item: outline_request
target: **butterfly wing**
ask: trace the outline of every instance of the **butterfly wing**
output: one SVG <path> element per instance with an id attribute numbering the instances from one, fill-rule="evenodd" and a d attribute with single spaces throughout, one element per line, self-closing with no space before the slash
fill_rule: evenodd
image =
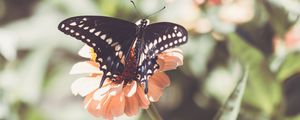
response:
<path id="1" fill-rule="evenodd" d="M 141 56 L 140 63 L 141 63 L 139 68 L 141 77 L 141 81 L 147 81 L 150 76 L 159 68 L 158 64 L 156 63 L 157 57 L 157 55 L 165 50 L 179 46 L 187 42 L 188 38 L 188 34 L 186 29 L 182 26 L 177 24 L 166 22 L 161 22 L 159 23 L 150 24 L 150 25 L 146 27 L 143 38 L 145 42 L 144 46 L 143 47 L 144 49 Z M 147 88 L 147 82 L 145 82 L 146 84 L 146 88 Z M 147 89 L 144 90 L 147 92 Z"/>
<path id="2" fill-rule="evenodd" d="M 72 17 L 65 20 L 60 23 L 58 27 L 59 30 L 85 43 L 94 49 L 94 51 L 97 55 L 96 60 L 100 66 L 100 70 L 103 71 L 103 76 L 100 85 L 100 88 L 104 82 L 108 78 L 119 76 L 124 69 L 124 60 L 128 54 L 131 47 L 136 37 L 136 32 L 138 28 L 135 24 L 124 20 L 109 17 L 99 16 L 78 16 L 76 17 Z"/>

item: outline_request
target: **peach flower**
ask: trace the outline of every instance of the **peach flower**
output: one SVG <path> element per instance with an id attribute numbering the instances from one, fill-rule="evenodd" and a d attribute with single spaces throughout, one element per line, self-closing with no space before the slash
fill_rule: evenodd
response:
<path id="1" fill-rule="evenodd" d="M 78 94 L 85 98 L 84 101 L 85 107 L 88 111 L 90 113 L 96 117 L 100 117 L 101 116 L 106 119 L 113 119 L 113 117 L 117 117 L 123 115 L 124 113 L 128 116 L 132 116 L 138 113 L 140 108 L 147 109 L 151 102 L 157 102 L 162 95 L 164 88 L 170 85 L 170 80 L 168 76 L 163 71 L 174 69 L 179 66 L 183 64 L 182 50 L 175 48 L 167 50 L 158 55 L 158 59 L 157 61 L 161 68 L 149 78 L 148 84 L 149 89 L 148 94 L 145 94 L 143 85 L 138 82 L 133 80 L 131 83 L 125 84 L 119 84 L 110 80 L 106 80 L 102 87 L 99 88 L 100 81 L 103 73 L 99 69 L 98 64 L 94 61 L 96 54 L 90 51 L 93 51 L 89 46 L 85 45 L 79 52 L 80 56 L 91 59 L 90 61 L 80 62 L 74 65 L 70 73 L 73 74 L 88 74 L 88 77 L 79 78 L 72 84 L 71 89 L 74 95 Z"/>

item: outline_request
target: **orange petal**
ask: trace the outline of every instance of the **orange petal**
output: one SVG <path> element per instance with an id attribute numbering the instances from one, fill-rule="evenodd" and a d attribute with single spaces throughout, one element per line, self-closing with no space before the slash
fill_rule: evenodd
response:
<path id="1" fill-rule="evenodd" d="M 160 66 L 160 71 L 164 71 L 174 69 L 176 69 L 176 67 L 181 66 L 183 63 L 183 58 L 182 51 L 179 49 L 170 49 L 158 55 L 158 59 L 157 61 Z"/>
<path id="2" fill-rule="evenodd" d="M 112 116 L 110 112 L 109 104 L 110 104 L 112 96 L 111 97 L 108 93 L 108 97 L 102 102 L 102 106 L 100 110 L 100 114 L 105 118 L 111 118 Z"/>
<path id="3" fill-rule="evenodd" d="M 134 95 L 130 97 L 125 97 L 125 103 L 126 101 L 125 105 L 125 109 L 124 111 L 127 116 L 132 116 L 137 114 L 138 113 L 139 103 L 136 97 L 136 95 Z"/>
<path id="4" fill-rule="evenodd" d="M 149 78 L 149 84 L 154 84 L 161 88 L 164 88 L 170 85 L 170 80 L 166 73 L 162 72 L 158 72 L 154 74 L 152 74 L 154 75 Z"/>
<path id="5" fill-rule="evenodd" d="M 124 89 L 124 92 L 126 97 L 130 97 L 134 95 L 135 94 L 137 89 L 137 85 L 136 81 L 132 81 L 131 83 L 126 85 L 123 89 Z"/>
<path id="6" fill-rule="evenodd" d="M 147 97 L 144 93 L 144 91 L 142 87 L 143 86 L 138 86 L 137 89 L 137 97 L 139 102 L 139 106 L 144 109 L 147 109 L 150 103 Z"/>
<path id="7" fill-rule="evenodd" d="M 97 107 L 100 103 L 101 105 L 101 101 L 95 100 L 91 100 L 87 108 L 88 108 L 88 112 L 92 114 L 93 116 L 98 117 L 101 115 L 100 112 L 99 108 L 98 110 Z"/>
<path id="8" fill-rule="evenodd" d="M 111 84 L 111 88 L 109 92 L 110 95 L 114 96 L 122 92 L 123 84 L 123 82 L 119 84 L 115 84 L 113 83 Z"/>
<path id="9" fill-rule="evenodd" d="M 163 88 L 162 88 L 158 86 L 152 82 L 149 81 L 149 89 L 148 96 L 150 101 L 153 102 L 157 102 L 162 95 L 163 93 Z"/>
<path id="10" fill-rule="evenodd" d="M 122 93 L 112 97 L 109 108 L 111 112 L 112 116 L 117 116 L 115 117 L 122 115 L 124 113 L 125 103 L 125 97 L 123 91 Z"/>

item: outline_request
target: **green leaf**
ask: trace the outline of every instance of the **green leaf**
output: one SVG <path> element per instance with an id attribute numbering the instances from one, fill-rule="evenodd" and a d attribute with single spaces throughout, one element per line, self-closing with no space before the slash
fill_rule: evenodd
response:
<path id="1" fill-rule="evenodd" d="M 285 80 L 292 75 L 298 72 L 300 72 L 300 61 L 299 63 L 300 58 L 300 54 L 298 53 L 292 53 L 288 54 L 280 67 L 277 73 L 277 77 L 279 81 L 283 81 Z"/>
<path id="2" fill-rule="evenodd" d="M 241 38 L 237 35 L 233 33 L 229 35 L 229 41 L 230 39 L 229 46 L 230 52 L 232 56 L 238 59 L 241 63 L 245 65 L 249 65 L 249 82 L 247 88 L 245 92 L 244 103 L 245 104 L 252 106 L 262 111 L 262 114 L 269 115 L 271 115 L 276 106 L 279 102 L 281 97 L 281 88 L 279 83 L 276 79 L 273 74 L 270 70 L 268 66 L 267 60 L 264 57 L 260 51 L 248 44 Z"/>
<path id="3" fill-rule="evenodd" d="M 243 78 L 240 79 L 236 86 L 234 90 L 229 97 L 226 102 L 221 108 L 218 112 L 216 116 L 215 115 L 214 120 L 236 120 L 239 113 L 240 108 L 242 99 L 248 78 L 248 69 L 247 67 L 244 73 Z"/>

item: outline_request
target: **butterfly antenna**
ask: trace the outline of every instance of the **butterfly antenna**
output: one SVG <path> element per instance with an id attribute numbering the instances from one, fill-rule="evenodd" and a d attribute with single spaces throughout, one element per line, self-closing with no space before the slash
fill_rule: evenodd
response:
<path id="1" fill-rule="evenodd" d="M 147 19 L 151 16 L 156 14 L 160 12 L 166 8 L 165 3 L 163 0 L 162 1 L 164 4 L 164 6 L 159 10 L 147 16 L 146 15 L 146 19 Z"/>
<path id="2" fill-rule="evenodd" d="M 164 5 L 164 7 L 157 11 L 147 16 L 146 15 L 146 19 L 149 17 L 158 13 L 165 9 L 166 7 Z"/>
<path id="3" fill-rule="evenodd" d="M 141 18 L 142 16 L 139 12 L 133 0 L 130 0 L 130 1 L 133 5 L 136 11 L 137 15 L 139 15 Z"/>

